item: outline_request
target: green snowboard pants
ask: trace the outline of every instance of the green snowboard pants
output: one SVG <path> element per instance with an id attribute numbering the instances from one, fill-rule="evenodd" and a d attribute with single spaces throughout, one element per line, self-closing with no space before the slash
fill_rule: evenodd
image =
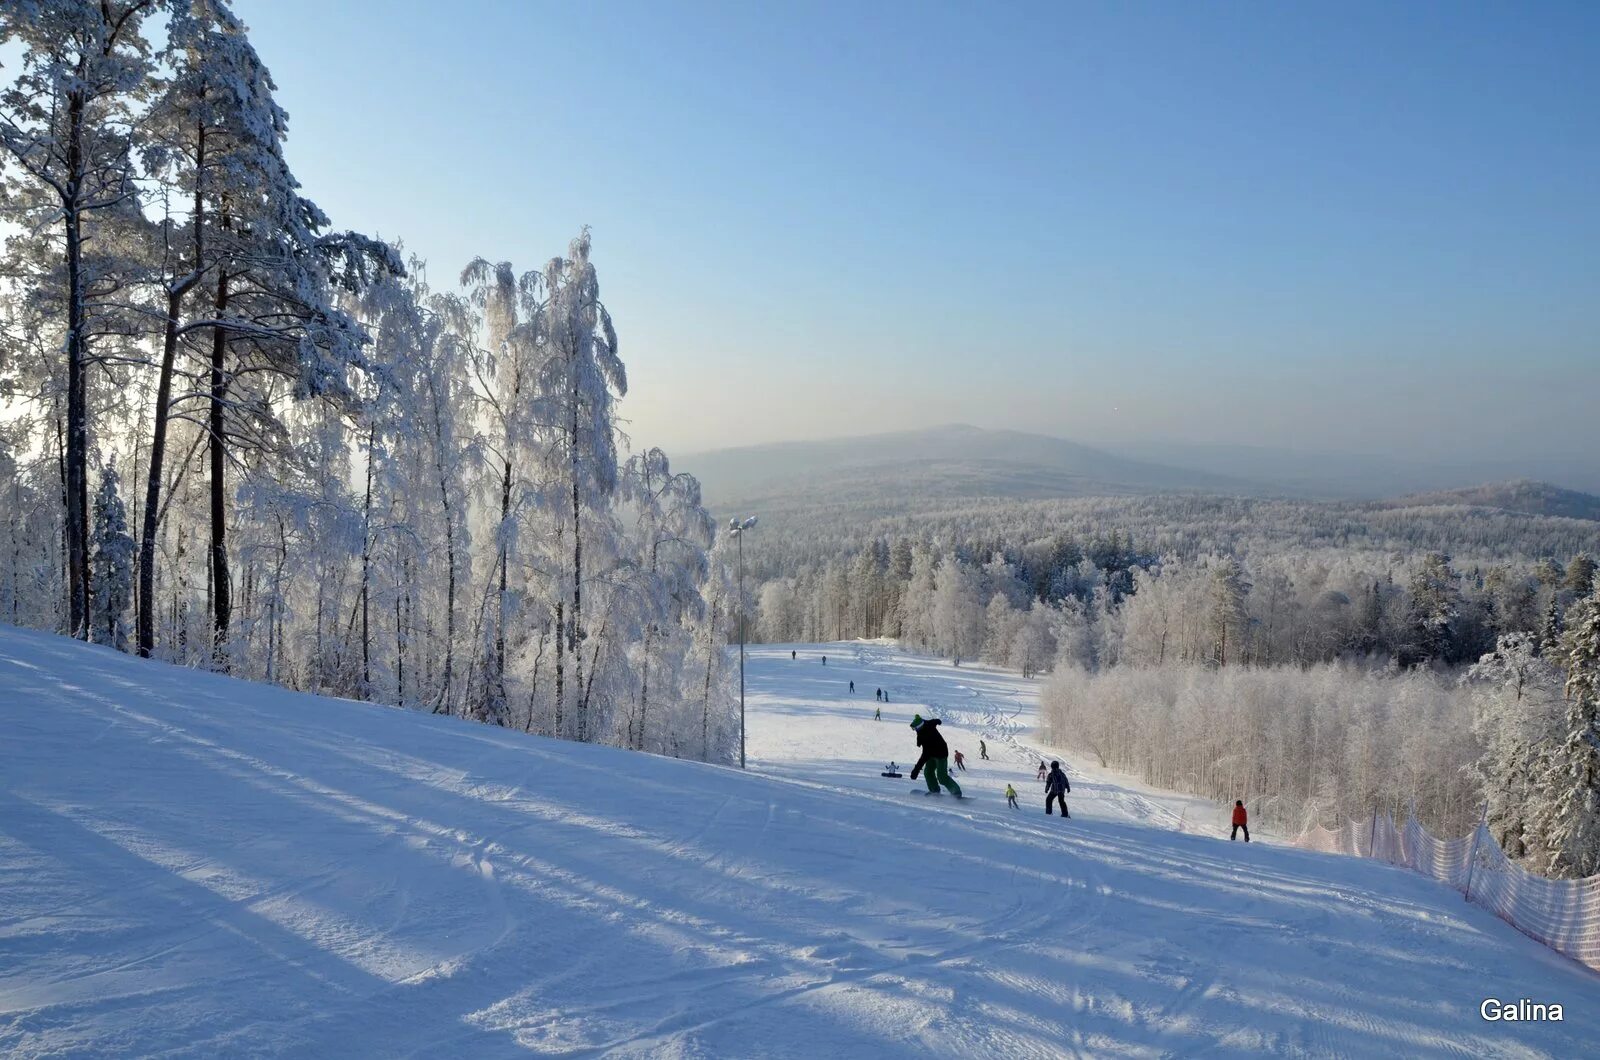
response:
<path id="1" fill-rule="evenodd" d="M 958 796 L 962 794 L 959 785 L 951 779 L 948 770 L 948 758 L 935 758 L 929 760 L 924 770 L 924 778 L 930 793 L 938 793 L 941 782 L 945 788 Z"/>

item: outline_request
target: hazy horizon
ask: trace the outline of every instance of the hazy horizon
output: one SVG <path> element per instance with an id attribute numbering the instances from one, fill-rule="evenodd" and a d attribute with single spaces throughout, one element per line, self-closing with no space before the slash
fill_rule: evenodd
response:
<path id="1" fill-rule="evenodd" d="M 621 407 L 634 441 L 684 451 L 971 422 L 1113 446 L 1155 440 L 1378 455 L 1424 461 L 1539 461 L 1599 449 L 1600 204 L 1598 9 L 1570 3 L 1521 8 L 1007 6 L 1002 8 L 819 4 L 779 12 L 726 5 L 562 7 L 476 0 L 443 17 L 431 5 L 396 3 L 381 18 L 360 6 L 238 0 L 292 119 L 288 154 L 308 192 L 343 226 L 402 239 L 443 286 L 476 254 L 537 267 L 587 223 L 635 392 Z"/>

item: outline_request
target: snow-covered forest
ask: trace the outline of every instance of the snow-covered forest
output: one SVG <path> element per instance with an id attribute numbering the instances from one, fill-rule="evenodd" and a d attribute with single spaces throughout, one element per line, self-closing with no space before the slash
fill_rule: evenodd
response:
<path id="1" fill-rule="evenodd" d="M 617 422 L 628 379 L 585 230 L 562 255 L 524 270 L 485 257 L 442 286 L 395 245 L 336 228 L 298 184 L 283 154 L 288 124 L 266 64 L 226 0 L 32 0 L 0 6 L 0 42 L 20 55 L 0 99 L 4 253 L 0 299 L 0 618 L 164 659 L 303 689 L 470 717 L 518 729 L 696 758 L 725 759 L 738 739 L 724 646 L 734 587 L 696 483 L 656 448 L 630 454 Z"/>
<path id="2" fill-rule="evenodd" d="M 1244 798 L 1266 819 L 1287 828 L 1368 818 L 1375 807 L 1417 816 L 1441 834 L 1465 835 L 1483 810 L 1508 852 L 1555 876 L 1600 873 L 1600 733 L 1597 726 L 1595 616 L 1600 605 L 1592 548 L 1600 527 L 1579 521 L 1465 509 L 1401 511 L 1344 524 L 1341 544 L 1330 543 L 1330 527 L 1353 507 L 1199 497 L 994 505 L 930 519 L 926 535 L 877 538 L 841 557 L 812 563 L 808 533 L 768 526 L 775 540 L 760 560 L 759 633 L 776 642 L 883 636 L 956 660 L 979 659 L 1049 676 L 1042 715 L 1048 736 L 1158 785 L 1222 800 Z M 1181 507 L 1196 517 L 1158 532 L 1143 517 Z M 1052 533 L 1032 520 L 1041 510 L 1078 514 Z M 1553 542 L 1579 549 L 1561 558 L 1521 552 Z M 1443 545 L 1478 559 L 1465 563 L 1432 548 Z M 1123 517 L 1141 528 L 1138 537 L 1121 529 Z"/>

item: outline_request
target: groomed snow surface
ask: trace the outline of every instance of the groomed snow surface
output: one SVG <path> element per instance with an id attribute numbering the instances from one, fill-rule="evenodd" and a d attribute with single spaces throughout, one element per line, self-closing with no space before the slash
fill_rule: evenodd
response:
<path id="1" fill-rule="evenodd" d="M 1600 977 L 1549 951 L 1437 884 L 1376 862 L 1225 839 L 1219 809 L 1073 768 L 1072 821 L 1045 817 L 1031 744 L 1038 684 L 1010 674 L 912 657 L 881 645 L 765 646 L 750 656 L 750 772 L 536 739 L 465 722 L 301 695 L 140 661 L 62 639 L 0 627 L 0 1053 L 11 1055 L 616 1056 L 987 1057 L 1090 1055 L 1586 1056 L 1600 1039 Z M 947 739 L 968 756 L 967 801 L 915 794 L 910 779 L 881 779 L 883 763 L 915 761 L 911 712 L 943 716 Z M 1485 1023 L 1478 1014 L 1485 996 L 1563 1004 L 1564 1023 Z M 1022 795 L 1022 810 L 1008 810 L 1000 793 L 1009 779 Z M 883 722 L 872 720 L 876 687 L 890 692 Z M 978 760 L 978 735 L 987 734 L 992 762 Z"/>

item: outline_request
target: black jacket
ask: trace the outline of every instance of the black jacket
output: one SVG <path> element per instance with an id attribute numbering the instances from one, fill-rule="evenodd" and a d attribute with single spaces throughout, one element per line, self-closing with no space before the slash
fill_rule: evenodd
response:
<path id="1" fill-rule="evenodd" d="M 1057 766 L 1050 769 L 1046 782 L 1046 795 L 1070 793 L 1070 784 L 1065 773 Z"/>
<path id="2" fill-rule="evenodd" d="M 923 749 L 913 771 L 913 775 L 920 771 L 931 759 L 948 758 L 948 746 L 937 728 L 940 723 L 940 719 L 926 719 L 917 730 L 917 745 Z"/>

